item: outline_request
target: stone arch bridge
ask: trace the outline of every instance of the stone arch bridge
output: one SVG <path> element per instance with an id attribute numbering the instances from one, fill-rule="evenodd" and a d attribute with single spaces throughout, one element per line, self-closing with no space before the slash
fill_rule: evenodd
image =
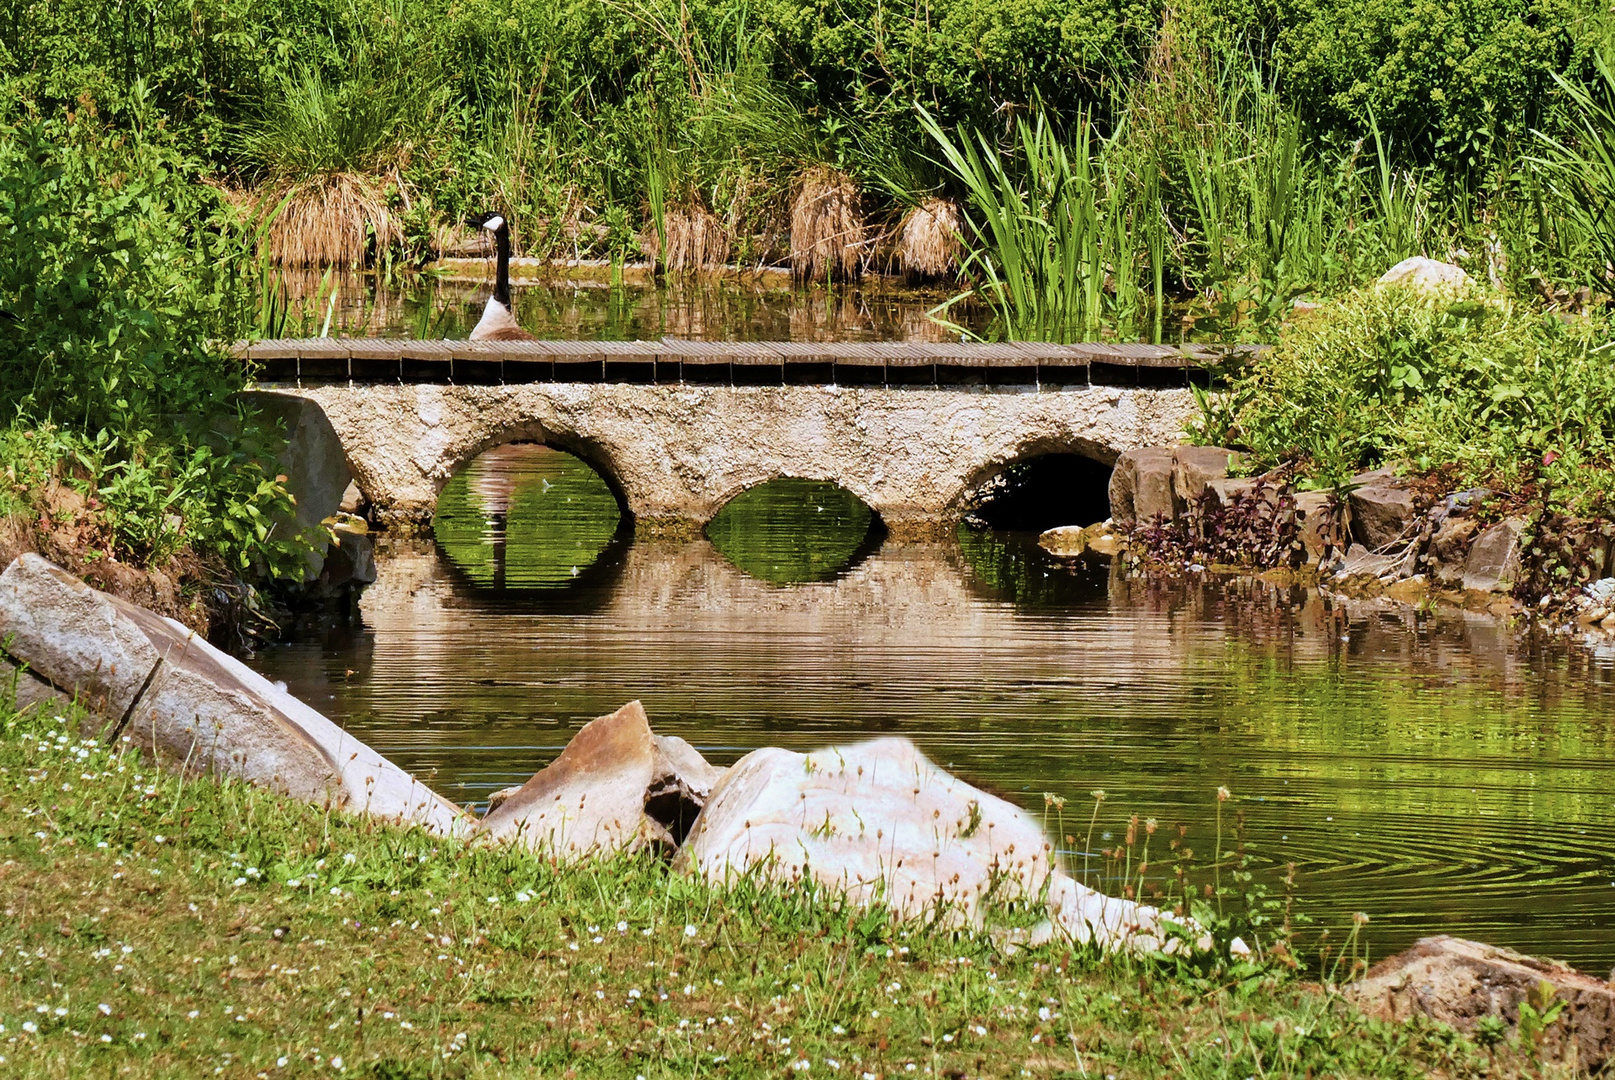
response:
<path id="1" fill-rule="evenodd" d="M 968 492 L 1011 463 L 1049 453 L 1077 453 L 1108 464 L 1126 449 L 1175 441 L 1196 409 L 1189 385 L 1204 382 L 1211 350 L 1139 345 L 1010 345 L 886 343 L 537 342 L 491 343 L 321 339 L 258 342 L 240 347 L 264 389 L 318 402 L 344 446 L 352 476 L 384 526 L 409 529 L 429 524 L 441 488 L 455 472 L 484 450 L 516 440 L 541 442 L 574 453 L 600 472 L 641 522 L 705 524 L 736 493 L 774 478 L 789 477 L 834 481 L 864 500 L 893 532 L 926 534 L 952 526 Z"/>

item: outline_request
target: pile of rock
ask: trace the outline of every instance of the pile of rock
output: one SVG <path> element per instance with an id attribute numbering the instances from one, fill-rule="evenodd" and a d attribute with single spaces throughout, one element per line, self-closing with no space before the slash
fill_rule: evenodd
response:
<path id="1" fill-rule="evenodd" d="M 1272 507 L 1270 521 L 1291 525 L 1308 563 L 1336 581 L 1373 580 L 1385 585 L 1413 579 L 1441 588 L 1486 593 L 1508 593 L 1519 580 L 1524 519 L 1515 517 L 1484 525 L 1477 515 L 1490 491 L 1478 489 L 1452 493 L 1425 507 L 1412 486 L 1392 469 L 1384 468 L 1358 474 L 1336 491 L 1299 491 L 1284 480 L 1271 477 L 1232 478 L 1227 475 L 1238 453 L 1220 447 L 1146 447 L 1124 453 L 1115 467 L 1110 487 L 1112 524 L 1121 529 L 1180 524 L 1188 534 L 1213 532 L 1218 517 L 1253 499 Z M 1260 557 L 1240 560 L 1265 569 Z"/>
<path id="2" fill-rule="evenodd" d="M 474 833 L 568 861 L 648 848 L 673 855 L 676 867 L 719 885 L 746 878 L 791 886 L 810 881 L 860 906 L 880 904 L 902 917 L 939 919 L 948 924 L 994 929 L 994 914 L 1012 907 L 1032 908 L 1041 918 L 1011 938 L 1032 944 L 1059 939 L 1144 950 L 1211 945 L 1201 931 L 1146 905 L 1109 897 L 1081 885 L 1058 868 L 1052 843 L 1029 814 L 938 769 L 906 738 L 885 738 L 802 754 L 770 746 L 751 752 L 727 770 L 712 767 L 683 739 L 654 735 L 639 702 L 587 723 L 555 761 L 506 798 L 475 827 Z"/>

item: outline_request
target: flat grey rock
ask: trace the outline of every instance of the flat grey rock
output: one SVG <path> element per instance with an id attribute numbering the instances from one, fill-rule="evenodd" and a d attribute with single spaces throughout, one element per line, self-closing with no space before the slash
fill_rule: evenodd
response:
<path id="1" fill-rule="evenodd" d="M 1463 575 L 1463 585 L 1465 589 L 1484 592 L 1508 592 L 1517 581 L 1520 571 L 1520 539 L 1524 529 L 1524 519 L 1511 518 L 1482 530 L 1471 545 Z"/>

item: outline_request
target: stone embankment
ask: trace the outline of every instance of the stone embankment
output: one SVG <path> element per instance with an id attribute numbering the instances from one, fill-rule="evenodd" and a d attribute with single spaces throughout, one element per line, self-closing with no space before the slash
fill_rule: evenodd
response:
<path id="1" fill-rule="evenodd" d="M 1118 458 L 1109 488 L 1111 521 L 1084 529 L 1064 528 L 1045 532 L 1040 543 L 1057 556 L 1118 552 L 1144 570 L 1276 573 L 1358 597 L 1383 595 L 1405 603 L 1439 602 L 1506 615 L 1532 607 L 1567 633 L 1581 633 L 1597 644 L 1615 638 L 1615 527 L 1528 511 L 1484 488 L 1446 492 L 1432 491 L 1429 483 L 1386 468 L 1360 473 L 1334 490 L 1302 490 L 1284 469 L 1249 479 L 1229 476 L 1238 466 L 1238 453 L 1221 447 L 1160 446 L 1129 450 Z M 1567 589 L 1558 586 L 1561 568 L 1586 584 Z"/>
<path id="2" fill-rule="evenodd" d="M 991 932 L 1009 946 L 1059 940 L 1141 951 L 1211 947 L 1203 930 L 1151 907 L 1102 895 L 1073 880 L 1058 867 L 1053 844 L 1029 814 L 936 768 L 906 739 L 886 738 L 803 755 L 771 747 L 753 751 L 727 770 L 714 768 L 686 741 L 654 734 L 638 701 L 587 724 L 555 760 L 478 821 L 312 709 L 175 622 L 93 589 L 35 554 L 26 554 L 0 574 L 0 656 L 23 707 L 61 710 L 76 702 L 85 736 L 128 746 L 187 774 L 234 778 L 340 810 L 479 841 L 515 844 L 564 862 L 648 849 L 673 857 L 682 869 L 718 884 L 743 874 L 791 884 L 807 878 L 862 905 L 882 904 L 906 918 L 930 917 Z M 994 915 L 1010 906 L 1034 906 L 1045 916 L 1031 928 L 999 925 Z"/>

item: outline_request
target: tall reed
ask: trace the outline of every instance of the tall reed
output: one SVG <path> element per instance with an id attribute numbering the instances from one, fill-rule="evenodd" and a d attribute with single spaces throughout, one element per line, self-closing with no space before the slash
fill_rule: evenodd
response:
<path id="1" fill-rule="evenodd" d="M 1022 173 L 1015 177 L 984 134 L 952 139 L 922 107 L 920 120 L 937 144 L 950 171 L 969 192 L 974 211 L 966 219 L 974 242 L 961 264 L 965 273 L 976 278 L 983 298 L 995 311 L 1003 333 L 1019 340 L 1077 341 L 1099 327 L 1106 271 L 1102 254 L 1101 176 L 1095 169 L 1091 126 L 1086 115 L 1079 118 L 1070 150 L 1057 138 L 1051 123 L 1040 109 L 1034 121 L 1016 124 Z"/>
<path id="2" fill-rule="evenodd" d="M 1608 286 L 1615 281 L 1615 45 L 1610 45 L 1593 56 L 1594 78 L 1587 85 L 1554 76 L 1575 110 L 1571 136 L 1561 139 L 1537 132 L 1542 151 L 1532 160 L 1543 168 L 1557 204 L 1555 218 L 1560 230 L 1574 235 L 1561 238 L 1592 253 L 1589 276 Z"/>

